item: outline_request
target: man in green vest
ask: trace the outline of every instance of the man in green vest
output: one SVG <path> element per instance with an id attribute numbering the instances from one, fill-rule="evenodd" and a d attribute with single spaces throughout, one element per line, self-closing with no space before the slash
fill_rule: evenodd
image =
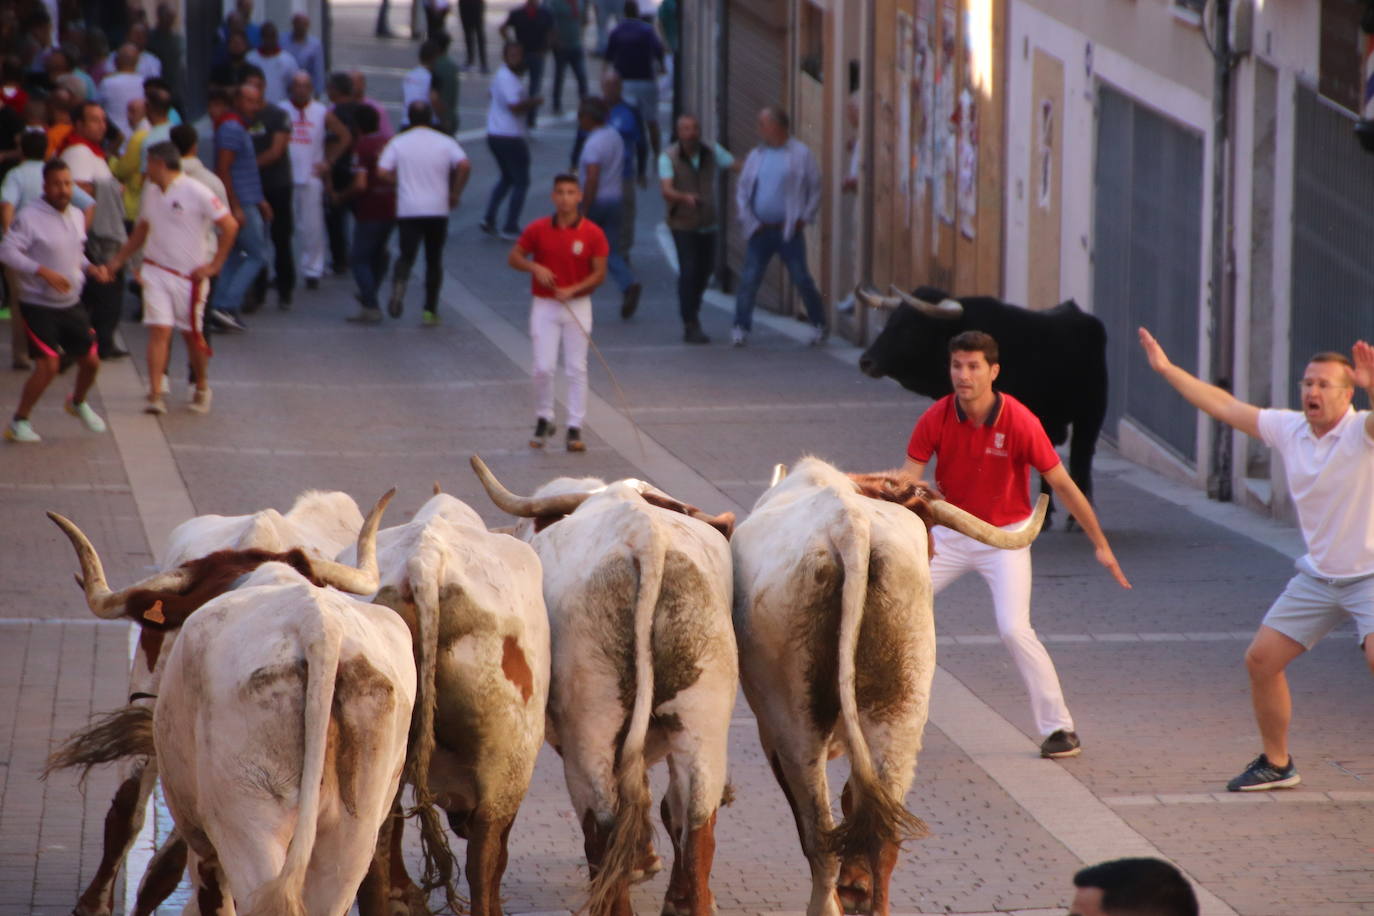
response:
<path id="1" fill-rule="evenodd" d="M 695 116 L 683 113 L 676 122 L 677 141 L 659 155 L 658 166 L 661 190 L 667 206 L 667 223 L 673 235 L 679 266 L 678 291 L 680 312 L 684 327 L 684 341 L 693 344 L 707 344 L 711 339 L 702 331 L 698 317 L 702 296 L 714 268 L 718 221 L 716 202 L 716 180 L 722 170 L 738 171 L 742 163 L 716 142 L 709 148 L 702 147 L 700 124 Z"/>

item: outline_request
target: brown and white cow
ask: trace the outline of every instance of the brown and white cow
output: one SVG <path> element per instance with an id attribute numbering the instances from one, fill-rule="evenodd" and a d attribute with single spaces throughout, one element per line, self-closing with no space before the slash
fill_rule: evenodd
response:
<path id="1" fill-rule="evenodd" d="M 500 882 L 506 865 L 508 835 L 526 793 L 543 738 L 550 666 L 549 625 L 541 587 L 541 566 L 531 546 L 508 535 L 489 532 L 475 510 L 437 489 L 410 522 L 378 533 L 380 586 L 373 602 L 392 608 L 411 630 L 419 679 L 406 781 L 415 787 L 427 873 L 423 884 L 443 886 L 453 904 L 451 854 L 441 825 L 428 808 L 432 802 L 444 811 L 454 832 L 468 841 L 466 860 L 471 916 L 500 916 Z M 385 916 L 393 905 L 412 912 L 428 913 L 413 891 L 399 852 L 402 821 L 396 816 L 384 828 L 370 875 L 358 896 L 361 916 Z"/>
<path id="2" fill-rule="evenodd" d="M 355 501 L 346 492 L 304 491 L 285 514 L 271 508 L 240 516 L 202 515 L 182 523 L 170 534 L 161 572 L 120 594 L 125 596 L 167 588 L 168 583 L 185 590 L 184 566 L 198 563 L 192 577 L 200 577 L 191 601 L 202 603 L 228 585 L 233 576 L 221 562 L 204 563 L 205 558 L 223 551 L 263 551 L 283 556 L 295 548 L 304 552 L 306 558 L 327 564 L 357 537 L 364 521 Z M 147 802 L 157 781 L 157 762 L 152 759 L 134 765 L 118 788 L 105 821 L 103 854 L 97 872 L 78 900 L 73 916 L 111 916 L 118 872 L 143 823 Z M 158 693 L 163 660 L 176 631 L 158 627 L 145 627 L 140 634 L 131 668 L 128 695 L 131 702 L 151 703 Z M 184 844 L 171 842 L 158 852 L 145 875 L 133 916 L 149 915 L 175 888 L 186 865 Z M 127 616 L 122 599 L 91 607 L 98 617 Z M 85 749 L 80 747 L 81 733 L 76 736 L 75 759 L 89 759 L 92 742 L 102 744 L 102 732 L 87 732 Z M 239 571 L 246 572 L 257 563 L 248 563 Z"/>
<path id="3" fill-rule="evenodd" d="M 291 551 L 222 551 L 116 593 L 108 588 L 97 552 L 74 524 L 53 514 L 76 548 L 88 603 L 99 616 L 133 616 L 145 628 L 181 634 L 157 668 L 161 675 L 155 709 L 133 703 L 106 721 L 106 749 L 143 754 L 162 763 L 162 781 L 178 830 L 193 852 L 197 912 L 204 914 L 238 912 L 279 913 L 345 913 L 372 855 L 375 837 L 397 788 L 415 687 L 408 631 L 390 610 L 349 598 L 325 584 L 358 594 L 377 589 L 376 531 L 390 492 L 376 506 L 359 533 L 357 568 Z M 64 749 L 71 764 L 100 763 L 77 744 Z M 87 752 L 99 750 L 94 730 L 85 736 Z M 322 864 L 311 868 L 313 849 Z"/>
<path id="4" fill-rule="evenodd" d="M 727 735 L 737 689 L 737 657 L 730 620 L 731 566 L 727 535 L 734 516 L 709 517 L 638 481 L 554 480 L 528 498 L 511 495 L 476 457 L 472 466 L 497 506 L 523 519 L 516 532 L 527 536 L 543 564 L 543 590 L 551 625 L 552 667 L 547 738 L 563 757 L 569 794 L 584 831 L 585 849 L 592 877 L 588 909 L 595 916 L 630 916 L 629 885 L 652 855 L 648 766 L 667 758 L 671 779 L 661 812 L 676 855 L 663 913 L 705 915 L 715 908 L 709 885 L 716 815 L 726 785 Z"/>
<path id="5" fill-rule="evenodd" d="M 806 458 L 762 495 L 731 540 L 734 563 L 734 619 L 744 691 L 757 720 L 762 748 L 793 812 L 812 876 L 808 916 L 837 916 L 841 909 L 888 914 L 890 878 L 902 841 L 925 833 L 925 825 L 903 807 L 921 745 L 936 658 L 926 526 L 912 509 L 898 504 L 909 495 L 857 482 L 820 459 Z M 1038 532 L 1045 510 L 1043 497 L 1026 529 L 1013 533 L 994 528 L 935 498 L 919 507 L 928 520 L 1009 550 L 1029 543 Z M 834 825 L 826 772 L 826 761 L 847 751 L 852 769 L 842 797 L 843 823 Z"/>

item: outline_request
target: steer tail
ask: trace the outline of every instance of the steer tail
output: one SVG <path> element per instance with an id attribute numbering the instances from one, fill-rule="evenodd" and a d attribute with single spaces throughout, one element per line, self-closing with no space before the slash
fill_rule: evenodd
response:
<path id="1" fill-rule="evenodd" d="M 303 886 L 315 843 L 334 694 L 340 658 L 342 631 L 325 613 L 317 612 L 314 620 L 299 634 L 305 643 L 306 681 L 303 716 L 304 740 L 295 829 L 290 840 L 281 872 L 255 894 L 251 904 L 243 912 L 275 916 L 307 916 L 302 897 Z"/>
<path id="2" fill-rule="evenodd" d="M 444 578 L 444 552 L 426 534 L 415 554 L 409 558 L 407 571 L 415 601 L 417 625 L 418 672 L 417 697 L 410 735 L 410 750 L 406 766 L 406 780 L 412 785 L 416 804 L 411 812 L 419 821 L 424 870 L 421 883 L 426 893 L 436 888 L 443 888 L 450 910 L 461 912 L 462 901 L 456 886 L 455 859 L 428 785 L 428 776 L 435 743 L 436 682 L 439 645 L 440 605 L 439 584 Z"/>
<path id="3" fill-rule="evenodd" d="M 618 892 L 641 862 L 652 840 L 651 801 L 645 762 L 645 744 L 653 706 L 654 676 L 651 641 L 654 616 L 660 594 L 666 561 L 666 543 L 651 523 L 646 526 L 645 548 L 635 550 L 639 576 L 633 621 L 635 696 L 625 736 L 620 751 L 617 773 L 617 802 L 614 822 L 600 867 L 592 878 L 588 908 L 594 916 L 611 912 Z"/>
<path id="4" fill-rule="evenodd" d="M 47 758 L 41 777 L 45 779 L 57 770 L 78 767 L 82 768 L 81 779 L 83 783 L 92 767 L 132 757 L 154 757 L 153 708 L 147 704 L 132 704 L 99 716 L 85 728 L 72 734 L 64 743 Z"/>
<path id="5" fill-rule="evenodd" d="M 833 542 L 843 564 L 838 649 L 838 695 L 851 763 L 850 785 L 853 803 L 850 813 L 826 838 L 827 846 L 842 858 L 865 857 L 887 843 L 897 844 L 927 833 L 926 825 L 907 810 L 900 798 L 895 798 L 879 778 L 859 718 L 857 695 L 857 655 L 859 635 L 867 600 L 871 538 L 870 521 L 861 513 L 855 513 L 839 526 L 844 534 Z"/>

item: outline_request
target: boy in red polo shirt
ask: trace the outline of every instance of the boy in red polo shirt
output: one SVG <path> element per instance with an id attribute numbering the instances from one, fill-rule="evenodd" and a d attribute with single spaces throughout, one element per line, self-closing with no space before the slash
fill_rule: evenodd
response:
<path id="1" fill-rule="evenodd" d="M 915 424 L 902 474 L 919 481 L 932 455 L 939 455 L 935 482 L 947 501 L 998 527 L 1016 526 L 1030 517 L 1029 468 L 1034 466 L 1094 544 L 1097 559 L 1125 589 L 1131 587 L 1120 568 L 1088 500 L 1065 471 L 1038 418 L 1016 399 L 991 388 L 1000 368 L 996 340 L 981 331 L 965 331 L 949 343 L 951 380 L 955 391 L 934 403 Z M 1031 562 L 1029 548 L 1007 551 L 985 545 L 944 527 L 934 529 L 935 553 L 930 565 L 935 594 L 968 571 L 977 571 L 991 588 L 999 633 L 1027 686 L 1038 731 L 1044 738 L 1039 751 L 1044 758 L 1074 757 L 1082 751 L 1052 660 L 1030 624 Z"/>
<path id="2" fill-rule="evenodd" d="M 532 373 L 537 421 L 529 446 L 543 449 L 546 439 L 554 433 L 554 374 L 560 341 L 563 349 L 565 377 L 568 383 L 568 425 L 566 447 L 569 452 L 585 452 L 580 429 L 585 416 L 587 395 L 586 359 L 592 324 L 591 293 L 605 280 L 609 247 L 603 231 L 579 212 L 583 196 L 577 177 L 562 173 L 554 178 L 554 214 L 529 223 L 507 257 L 511 268 L 532 274 L 533 301 L 529 325 L 534 357 Z"/>

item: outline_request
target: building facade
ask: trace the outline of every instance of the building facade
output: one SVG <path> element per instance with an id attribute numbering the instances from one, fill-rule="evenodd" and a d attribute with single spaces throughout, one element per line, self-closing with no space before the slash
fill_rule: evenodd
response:
<path id="1" fill-rule="evenodd" d="M 1282 516 L 1290 513 L 1279 469 L 1270 465 L 1267 449 L 1186 410 L 1140 358 L 1134 328 L 1148 325 L 1179 364 L 1257 404 L 1296 405 L 1296 383 L 1309 354 L 1374 336 L 1374 157 L 1362 149 L 1353 128 L 1374 89 L 1360 69 L 1374 59 L 1368 0 L 712 0 L 688 9 L 684 96 L 737 153 L 753 146 L 752 116 L 764 103 L 787 106 L 827 175 L 821 224 L 811 238 L 813 268 L 829 303 L 839 302 L 856 281 L 935 286 L 960 294 L 991 293 L 1038 310 L 1072 298 L 1107 324 L 1111 389 L 1105 437 L 1128 457 L 1209 491 Z M 840 325 L 856 341 L 872 336 L 870 315 Z M 772 305 L 794 309 L 778 279 Z M 732 239 L 734 265 L 742 242 Z"/>

